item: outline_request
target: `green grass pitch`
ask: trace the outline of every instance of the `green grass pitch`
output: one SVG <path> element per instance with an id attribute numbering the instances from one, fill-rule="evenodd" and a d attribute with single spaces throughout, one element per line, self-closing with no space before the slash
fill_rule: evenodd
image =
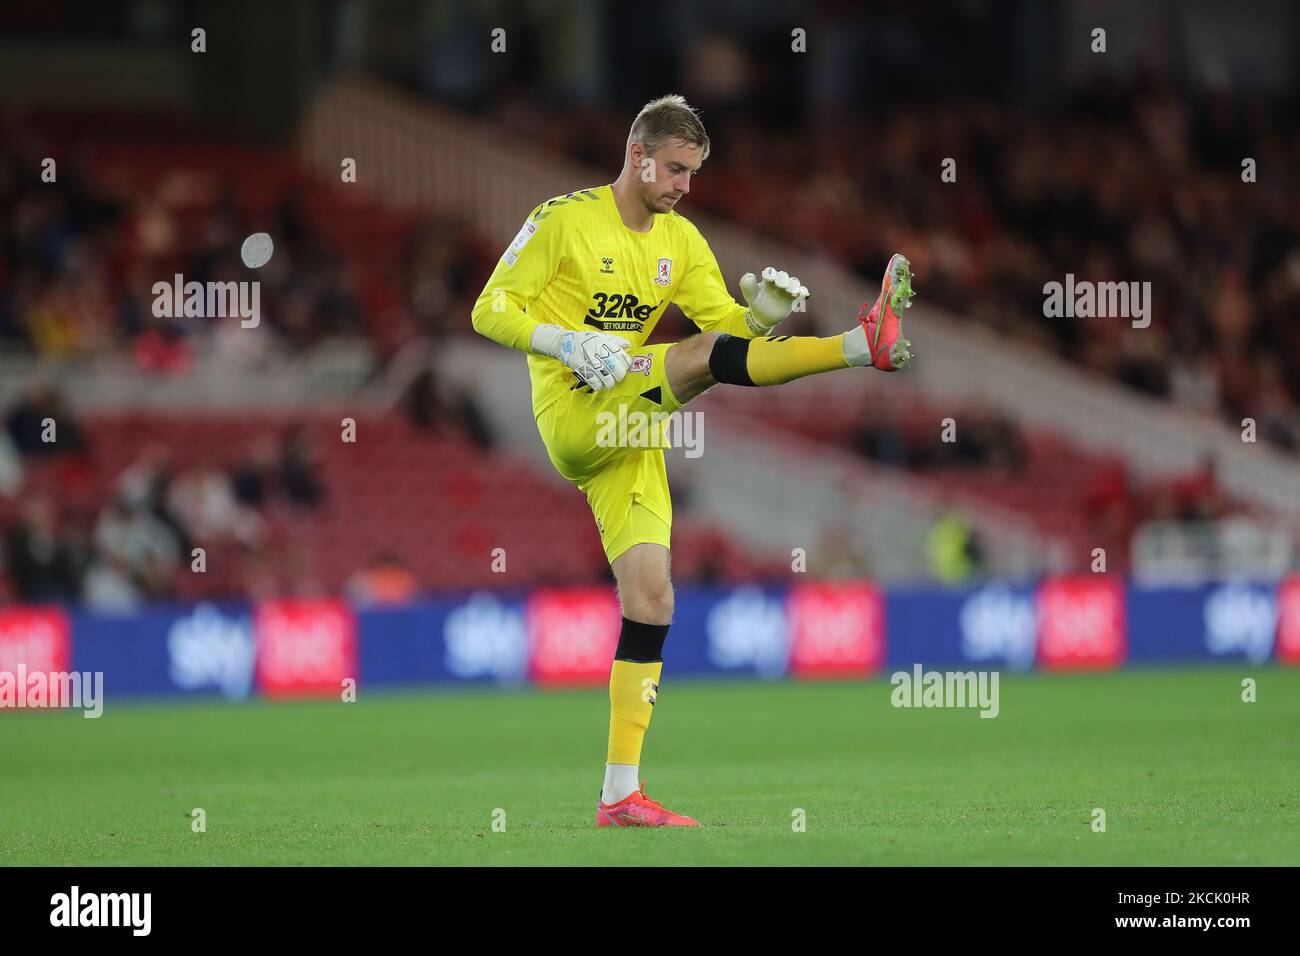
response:
<path id="1" fill-rule="evenodd" d="M 1177 670 L 1133 670 L 1101 675 L 1003 676 L 999 717 L 982 720 L 975 710 L 894 709 L 887 680 L 793 683 L 665 681 L 642 761 L 650 795 L 706 824 L 699 830 L 596 830 L 593 814 L 603 768 L 607 702 L 604 691 L 362 693 L 358 702 L 212 703 L 108 703 L 101 719 L 49 712 L 0 714 L 0 862 L 23 865 L 851 864 L 1292 865 L 1300 864 L 1300 670 L 1241 665 Z M 1258 681 L 1258 702 L 1240 700 L 1245 675 Z M 191 832 L 192 809 L 206 812 L 206 833 Z M 1105 809 L 1106 831 L 1094 833 L 1092 808 Z M 796 807 L 807 813 L 804 833 L 791 828 Z M 497 808 L 504 812 L 504 832 L 492 828 Z"/>

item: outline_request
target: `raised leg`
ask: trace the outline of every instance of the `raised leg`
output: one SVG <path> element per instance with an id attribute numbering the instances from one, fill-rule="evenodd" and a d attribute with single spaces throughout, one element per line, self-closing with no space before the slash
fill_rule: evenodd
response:
<path id="1" fill-rule="evenodd" d="M 683 405 L 718 382 L 710 370 L 710 356 L 721 333 L 703 332 L 670 346 L 666 354 L 666 368 L 669 385 L 673 393 Z"/>

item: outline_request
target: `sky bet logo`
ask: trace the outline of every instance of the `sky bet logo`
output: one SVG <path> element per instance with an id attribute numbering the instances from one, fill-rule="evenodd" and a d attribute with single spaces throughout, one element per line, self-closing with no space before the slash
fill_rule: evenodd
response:
<path id="1" fill-rule="evenodd" d="M 130 927 L 134 936 L 149 936 L 151 929 L 151 893 L 81 893 L 77 885 L 72 885 L 70 893 L 56 893 L 50 899 L 51 906 L 50 925 L 56 927 Z"/>

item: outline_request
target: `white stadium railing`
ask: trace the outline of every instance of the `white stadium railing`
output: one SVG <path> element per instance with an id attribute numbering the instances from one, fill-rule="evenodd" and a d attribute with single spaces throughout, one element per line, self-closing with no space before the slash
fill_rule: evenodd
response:
<path id="1" fill-rule="evenodd" d="M 1145 583 L 1193 584 L 1210 579 L 1230 579 L 1237 577 L 1260 579 L 1276 579 L 1295 567 L 1295 529 L 1245 518 L 1233 518 L 1216 521 L 1160 521 L 1144 524 L 1134 534 L 1132 548 L 1132 566 L 1134 577 Z"/>
<path id="2" fill-rule="evenodd" d="M 325 410 L 359 410 L 380 406 L 364 389 L 377 364 L 370 342 L 361 339 L 328 341 L 300 354 L 269 352 L 252 355 L 223 351 L 210 339 L 197 338 L 191 361 L 182 374 L 143 374 L 129 354 L 72 360 L 36 359 L 26 356 L 0 356 L 0 407 L 9 407 L 37 383 L 55 383 L 70 406 L 80 412 L 148 411 L 156 414 L 210 412 Z M 247 341 L 265 340 L 249 333 Z"/>

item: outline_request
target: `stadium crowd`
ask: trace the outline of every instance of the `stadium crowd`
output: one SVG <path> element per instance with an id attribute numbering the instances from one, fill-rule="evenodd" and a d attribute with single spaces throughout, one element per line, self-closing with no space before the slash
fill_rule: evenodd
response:
<path id="1" fill-rule="evenodd" d="M 1140 391 L 1240 425 L 1242 417 L 1255 418 L 1260 437 L 1292 452 L 1300 445 L 1300 267 L 1300 138 L 1263 103 L 1243 102 L 1212 93 L 1198 103 L 1157 82 L 1096 87 L 1043 111 L 989 102 L 880 103 L 865 114 L 822 121 L 699 101 L 714 147 L 693 188 L 689 203 L 781 240 L 820 253 L 874 281 L 892 250 L 905 250 L 911 259 L 920 297 L 1001 334 L 1041 346 Z M 490 114 L 498 121 L 565 154 L 611 169 L 620 163 L 627 117 L 588 109 L 559 119 L 514 87 L 499 96 Z M 1044 284 L 1065 281 L 1068 273 L 1080 280 L 1151 283 L 1150 327 L 1138 330 L 1123 318 L 1046 317 Z M 761 94 L 731 91 L 735 104 L 765 103 Z M 948 182 L 942 176 L 946 159 L 954 160 Z"/>
<path id="2" fill-rule="evenodd" d="M 153 282 L 180 272 L 189 281 L 224 281 L 246 277 L 236 251 L 255 221 L 229 175 L 179 168 L 162 182 L 128 183 L 103 172 L 92 151 L 60 149 L 15 113 L 0 116 L 0 353 L 67 361 L 117 352 L 132 357 L 138 375 L 182 375 L 199 350 L 242 350 L 255 338 L 289 353 L 338 335 L 368 335 L 381 359 L 413 336 L 450 334 L 483 268 L 477 246 L 457 220 L 432 217 L 411 223 L 388 290 L 369 308 L 354 257 L 320 226 L 299 189 L 287 188 L 277 198 L 270 221 L 255 220 L 274 235 L 276 257 L 260 274 L 263 315 L 272 336 L 235 336 L 238 320 L 155 316 L 151 290 Z M 301 428 L 255 437 L 231 459 L 212 455 L 177 471 L 166 448 L 153 446 L 97 496 L 94 425 L 81 422 L 55 386 L 43 381 L 0 406 L 0 601 L 81 600 L 100 610 L 127 609 L 144 601 L 174 598 L 193 545 L 238 550 L 247 573 L 236 588 L 250 595 L 268 587 L 288 594 L 312 589 L 305 563 L 296 557 L 282 518 L 316 509 L 327 494 L 314 454 Z M 472 397 L 427 372 L 414 378 L 400 406 L 413 423 L 431 433 L 458 432 L 485 450 L 494 440 Z M 395 594 L 392 585 L 374 586 L 374 561 L 358 567 L 354 593 Z M 42 158 L 52 153 L 61 156 L 55 183 L 41 180 Z M 57 442 L 44 435 L 49 420 L 57 422 Z"/>
<path id="3" fill-rule="evenodd" d="M 898 108 L 898 113 L 791 129 L 730 109 L 713 129 L 715 148 L 691 204 L 824 254 L 872 279 L 892 249 L 907 249 L 924 298 L 999 332 L 1046 348 L 1142 391 L 1234 422 L 1252 416 L 1262 438 L 1290 451 L 1300 450 L 1300 327 L 1290 320 L 1300 309 L 1300 143 L 1271 121 L 1267 112 L 1212 95 L 1198 110 L 1164 86 L 1094 90 L 1064 108 L 1042 113 L 984 103 Z M 0 247 L 0 344 L 68 357 L 118 345 L 131 348 L 144 368 L 182 368 L 196 332 L 195 320 L 156 318 L 150 307 L 148 277 L 179 271 L 199 281 L 234 277 L 239 239 L 252 229 L 223 182 L 191 242 L 181 243 L 168 206 L 157 196 L 116 196 L 75 163 L 52 190 L 38 180 L 38 143 L 10 118 L 0 159 L 0 207 L 6 210 Z M 276 259 L 263 275 L 265 311 L 285 348 L 301 348 L 338 333 L 373 334 L 389 353 L 411 335 L 462 333 L 464 307 L 492 266 L 492 249 L 455 219 L 430 218 L 410 230 L 398 270 L 397 302 L 382 318 L 369 313 L 349 265 L 304 210 L 301 194 L 289 193 L 275 212 Z M 511 91 L 498 97 L 493 118 L 560 151 L 610 167 L 617 162 L 625 116 L 577 110 L 564 122 Z M 1046 317 L 1044 284 L 1084 280 L 1152 283 L 1150 327 L 1136 331 L 1122 318 Z M 953 183 L 939 176 L 946 158 L 955 160 Z M 1245 157 L 1255 161 L 1254 182 L 1243 182 Z M 797 204 L 788 200 L 791 182 L 799 183 Z"/>
<path id="4" fill-rule="evenodd" d="M 1211 93 L 1197 108 L 1167 87 L 1096 88 L 1051 112 L 980 102 L 917 109 L 912 103 L 868 117 L 780 125 L 736 107 L 704 112 L 715 142 L 690 204 L 825 255 L 872 280 L 892 249 L 908 250 L 924 298 L 1005 335 L 1046 348 L 1135 388 L 1237 424 L 1252 416 L 1263 440 L 1300 452 L 1300 326 L 1288 320 L 1300 312 L 1300 141 L 1259 109 Z M 39 178 L 46 143 L 12 113 L 0 122 L 0 350 L 66 359 L 116 350 L 133 356 L 142 374 L 183 372 L 196 348 L 223 347 L 221 322 L 154 315 L 150 288 L 159 275 L 222 281 L 244 275 L 234 250 L 255 225 L 229 177 L 134 190 L 99 176 L 84 152 L 67 158 L 54 185 Z M 6 561 L 0 591 L 27 600 L 78 594 L 105 608 L 168 595 L 170 571 L 192 540 L 217 533 L 257 550 L 266 495 L 280 495 L 309 510 L 323 493 L 291 437 L 256 440 L 237 466 L 210 461 L 192 474 L 170 475 L 161 450 L 121 477 L 115 496 L 83 514 L 37 494 L 3 525 Z M 299 186 L 279 194 L 268 229 L 276 239 L 276 258 L 261 274 L 264 310 L 276 348 L 299 351 L 336 335 L 367 335 L 383 358 L 414 337 L 470 334 L 463 316 L 493 264 L 494 249 L 455 218 L 429 216 L 409 222 L 382 295 L 311 209 Z M 611 169 L 620 161 L 626 116 L 594 109 L 573 110 L 563 122 L 512 87 L 484 112 L 495 121 L 568 155 Z M 1019 439 L 1005 421 L 992 420 L 964 446 L 917 448 L 886 427 L 860 436 L 859 451 L 885 463 L 914 469 L 1019 467 Z M 1124 318 L 1045 317 L 1043 285 L 1066 278 L 1152 283 L 1151 327 L 1133 330 Z M 54 390 L 39 388 L 6 409 L 0 449 L 0 485 L 24 458 L 45 455 L 39 423 L 57 417 L 61 453 L 74 455 L 88 444 Z M 472 398 L 440 383 L 430 371 L 412 381 L 401 407 L 422 428 L 455 428 L 486 450 L 494 440 Z M 1144 512 L 1212 514 L 1223 510 L 1211 477 L 1186 493 L 1138 507 L 1128 479 L 1120 473 L 1096 492 L 1096 510 L 1127 530 Z"/>
<path id="5" fill-rule="evenodd" d="M 327 493 L 319 469 L 319 457 L 301 427 L 259 435 L 228 465 L 212 450 L 184 467 L 175 467 L 170 450 L 161 444 L 147 445 L 136 460 L 111 480 L 107 494 L 94 493 L 95 441 L 53 387 L 41 384 L 7 411 L 0 435 L 0 501 L 13 506 L 0 551 L 0 597 L 30 602 L 80 601 L 99 611 L 127 611 L 146 601 L 177 598 L 178 569 L 190 565 L 193 547 L 234 549 L 254 557 L 251 565 L 272 582 L 277 575 L 266 573 L 270 562 L 291 568 L 293 556 L 283 533 L 286 516 L 308 514 L 322 505 Z M 42 421 L 56 423 L 55 441 L 47 441 Z M 310 583 L 299 579 L 284 590 L 305 589 Z"/>

